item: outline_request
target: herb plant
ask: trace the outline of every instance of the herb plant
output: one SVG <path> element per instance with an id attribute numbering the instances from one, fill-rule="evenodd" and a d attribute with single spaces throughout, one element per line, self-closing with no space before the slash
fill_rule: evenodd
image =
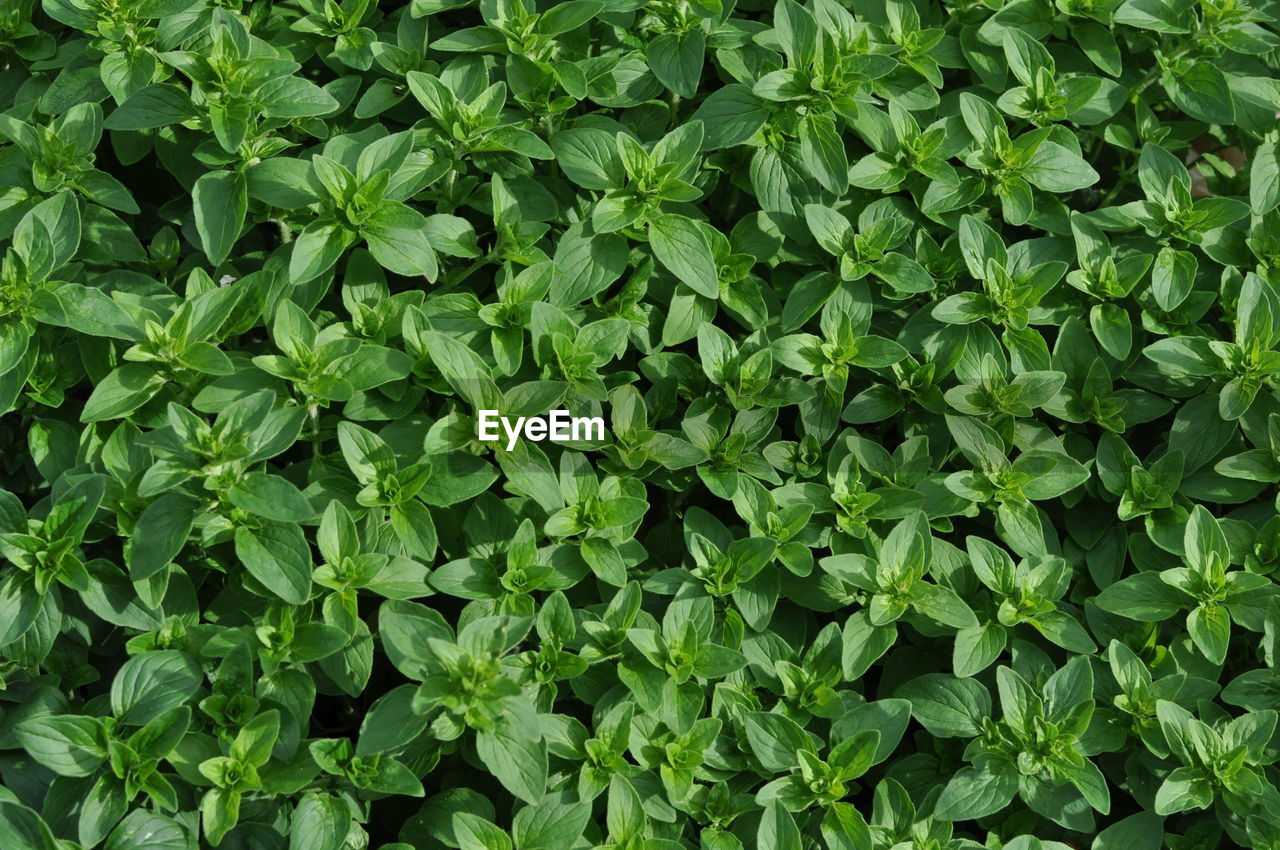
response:
<path id="1" fill-rule="evenodd" d="M 0 27 L 0 850 L 955 850 L 1280 849 L 1280 33 L 1272 0 L 6 0 Z M 533 422 L 555 410 L 605 422 L 605 434 L 538 439 Z M 532 424 L 496 441 L 482 433 L 498 416 Z"/>

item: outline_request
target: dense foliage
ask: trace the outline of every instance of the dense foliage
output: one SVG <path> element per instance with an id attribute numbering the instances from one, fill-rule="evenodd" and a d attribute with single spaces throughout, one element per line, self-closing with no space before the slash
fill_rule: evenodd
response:
<path id="1" fill-rule="evenodd" d="M 411 0 L 7 0 L 0 10 L 0 842 L 2 850 L 436 850 L 809 850 L 1280 848 L 1280 515 L 1280 82 L 1273 0 L 676 0 Z M 608 422 L 605 439 L 481 441 L 479 410 L 530 418 L 558 409 Z"/>

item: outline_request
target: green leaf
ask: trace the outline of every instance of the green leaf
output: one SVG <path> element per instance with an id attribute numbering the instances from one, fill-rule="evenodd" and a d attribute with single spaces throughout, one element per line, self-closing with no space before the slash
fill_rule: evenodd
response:
<path id="1" fill-rule="evenodd" d="M 793 816 L 778 801 L 772 801 L 766 806 L 756 834 L 759 847 L 777 848 L 777 850 L 801 850 L 802 845 L 801 834 Z"/>
<path id="2" fill-rule="evenodd" d="M 400 748 L 414 739 L 427 726 L 427 718 L 413 714 L 412 707 L 414 685 L 401 685 L 387 693 L 374 703 L 364 717 L 356 750 L 357 755 L 370 755 Z"/>
<path id="3" fill-rule="evenodd" d="M 247 182 L 242 173 L 231 171 L 209 172 L 196 181 L 192 194 L 197 230 L 200 236 L 202 247 L 212 264 L 217 265 L 223 262 L 229 254 L 243 227 L 248 205 Z"/>
<path id="4" fill-rule="evenodd" d="M 311 557 L 305 535 L 297 525 L 280 521 L 266 520 L 255 531 L 245 527 L 236 529 L 234 540 L 237 557 L 249 573 L 269 591 L 290 604 L 302 604 L 309 598 L 311 590 Z"/>
<path id="5" fill-rule="evenodd" d="M 764 712 L 753 712 L 746 716 L 745 727 L 748 744 L 752 753 L 765 769 L 774 772 L 786 771 L 797 766 L 799 752 L 804 751 L 814 752 L 813 742 L 800 726 L 783 715 Z"/>
<path id="6" fill-rule="evenodd" d="M 351 816 L 347 805 L 338 797 L 327 794 L 312 793 L 304 797 L 294 809 L 289 833 L 289 850 L 340 850 L 345 844 L 351 824 Z"/>
<path id="7" fill-rule="evenodd" d="M 19 724 L 15 731 L 20 744 L 38 763 L 63 776 L 82 777 L 91 775 L 106 760 L 105 735 L 98 720 L 76 715 L 57 716 L 49 715 L 33 717 Z"/>
<path id="8" fill-rule="evenodd" d="M 1091 845 L 1091 850 L 1120 850 L 1125 847 L 1134 850 L 1158 850 L 1162 845 L 1163 831 L 1161 819 L 1150 812 L 1140 812 L 1115 823 L 1098 833 Z"/>
<path id="9" fill-rule="evenodd" d="M 365 239 L 372 254 L 379 264 L 391 272 L 406 276 L 421 276 L 433 282 L 438 274 L 438 265 L 434 250 L 427 236 L 426 219 L 420 214 L 403 205 L 385 205 L 361 227 L 361 234 Z"/>
<path id="10" fill-rule="evenodd" d="M 18 223 L 13 233 L 13 247 L 24 259 L 28 273 L 37 280 L 44 280 L 71 260 L 76 253 L 82 238 L 82 223 L 79 206 L 73 193 L 63 191 L 32 207 Z"/>
<path id="11" fill-rule="evenodd" d="M 296 283 L 306 282 L 317 277 L 332 268 L 344 252 L 356 240 L 351 232 L 334 222 L 312 221 L 294 240 L 289 262 L 289 276 Z"/>
<path id="12" fill-rule="evenodd" d="M 516 845 L 523 850 L 556 850 L 574 845 L 581 836 L 591 818 L 591 808 L 588 803 L 560 801 L 549 795 L 540 805 L 526 806 L 516 813 L 512 827 L 512 832 Z"/>
<path id="13" fill-rule="evenodd" d="M 981 719 L 991 714 L 991 697 L 982 685 L 971 679 L 958 679 L 940 674 L 928 674 L 912 680 L 897 690 L 896 697 L 910 701 L 912 706 L 912 715 L 932 734 L 939 737 L 973 737 L 979 735 Z"/>
<path id="14" fill-rule="evenodd" d="M 823 115 L 811 115 L 800 124 L 801 157 L 809 171 L 826 190 L 841 195 L 848 187 L 849 167 L 846 150 L 835 123 L 830 117 Z"/>
<path id="15" fill-rule="evenodd" d="M 545 793 L 548 771 L 546 743 L 538 736 L 536 716 L 531 709 L 520 712 L 509 721 L 501 723 L 494 730 L 481 730 L 476 736 L 476 751 L 484 765 L 503 785 L 508 791 L 529 804 L 537 804 Z"/>
<path id="16" fill-rule="evenodd" d="M 135 581 L 142 581 L 158 573 L 170 564 L 182 550 L 194 525 L 195 517 L 200 505 L 199 501 L 182 493 L 172 492 L 163 494 L 148 506 L 137 520 L 128 554 L 129 576 Z"/>
<path id="17" fill-rule="evenodd" d="M 0 800 L 0 838 L 7 850 L 58 850 L 59 845 L 46 823 L 32 810 L 21 805 L 15 800 Z"/>
<path id="18" fill-rule="evenodd" d="M 129 813 L 109 835 L 104 846 L 104 850 L 138 850 L 143 847 L 152 850 L 184 850 L 190 845 L 187 830 L 177 821 L 169 817 L 140 809 L 135 809 Z"/>
<path id="19" fill-rule="evenodd" d="M 437 531 L 429 509 L 419 502 L 411 500 L 394 506 L 391 511 L 392 525 L 398 538 L 410 555 L 429 561 L 434 558 L 437 546 Z"/>
<path id="20" fill-rule="evenodd" d="M 1097 599 L 1097 604 L 1106 611 L 1143 622 L 1157 622 L 1173 616 L 1183 607 L 1183 598 L 1176 590 L 1163 582 L 1158 575 L 1151 573 L 1139 573 L 1115 583 L 1104 589 Z"/>
<path id="21" fill-rule="evenodd" d="M 85 405 L 80 417 L 81 421 L 89 423 L 119 418 L 131 414 L 158 393 L 163 385 L 163 377 L 152 368 L 140 363 L 126 363 L 111 372 L 95 386 Z"/>
<path id="22" fill-rule="evenodd" d="M 512 846 L 511 838 L 501 829 L 488 821 L 467 812 L 456 812 L 453 816 L 453 829 L 462 850 L 510 850 Z"/>
<path id="23" fill-rule="evenodd" d="M 43 596 L 37 590 L 31 575 L 12 568 L 0 577 L 0 646 L 6 646 L 22 637 L 35 623 L 41 612 L 44 601 Z"/>
<path id="24" fill-rule="evenodd" d="M 964 767 L 952 777 L 942 792 L 935 805 L 935 815 L 948 820 L 967 820 L 985 817 L 1004 808 L 1018 791 L 1017 772 L 1010 765 L 998 767 Z"/>
<path id="25" fill-rule="evenodd" d="M 1152 271 L 1152 291 L 1160 307 L 1167 311 L 1173 310 L 1185 300 L 1192 290 L 1198 266 L 1195 256 L 1189 252 L 1164 247 L 1157 256 Z"/>
<path id="26" fill-rule="evenodd" d="M 1280 205 L 1280 152 L 1274 142 L 1268 142 L 1258 146 L 1250 165 L 1250 201 L 1253 213 L 1257 215 L 1263 215 Z"/>
<path id="27" fill-rule="evenodd" d="M 1191 32 L 1186 23 L 1184 13 L 1187 7 L 1169 0 L 1125 0 L 1115 12 L 1114 19 L 1117 23 L 1163 33 L 1177 34 Z"/>
<path id="28" fill-rule="evenodd" d="M 1222 664 L 1225 659 L 1230 639 L 1231 623 L 1227 610 L 1223 607 L 1215 605 L 1201 605 L 1193 610 L 1188 617 L 1187 622 L 1188 633 L 1196 647 L 1213 663 Z"/>
<path id="29" fill-rule="evenodd" d="M 618 154 L 614 137 L 601 129 L 589 128 L 571 128 L 555 136 L 551 141 L 558 167 L 573 181 L 583 188 L 604 191 L 622 186 L 625 182 L 625 172 Z"/>
<path id="30" fill-rule="evenodd" d="M 644 51 L 645 58 L 652 73 L 661 83 L 682 97 L 692 97 L 696 92 L 704 58 L 705 37 L 701 29 L 693 29 L 684 33 L 663 33 L 647 42 Z"/>
<path id="31" fill-rule="evenodd" d="M 1022 176 L 1036 187 L 1052 192 L 1069 192 L 1089 187 L 1100 181 L 1099 175 L 1085 160 L 1065 147 L 1054 142 L 1046 141 L 1038 146 L 1030 163 L 1022 169 Z"/>
<path id="32" fill-rule="evenodd" d="M 681 281 L 699 294 L 709 298 L 717 298 L 719 294 L 719 279 L 716 265 L 707 237 L 698 223 L 683 216 L 672 214 L 660 215 L 651 221 L 648 229 L 650 244 L 658 261 Z"/>
<path id="33" fill-rule="evenodd" d="M 108 115 L 103 125 L 106 129 L 132 131 L 146 130 L 181 123 L 197 116 L 197 111 L 187 93 L 181 87 L 168 83 L 153 83 L 135 91 L 117 108 Z"/>
<path id="34" fill-rule="evenodd" d="M 315 512 L 301 491 L 294 485 L 282 477 L 259 472 L 242 475 L 227 491 L 228 498 L 237 508 L 267 519 L 285 523 L 303 522 L 314 517 Z"/>
<path id="35" fill-rule="evenodd" d="M 999 623 L 988 623 L 961 629 L 956 635 L 953 653 L 953 670 L 958 677 L 970 677 L 985 669 L 997 659 L 1005 648 L 1007 639 L 1004 628 Z"/>
<path id="36" fill-rule="evenodd" d="M 137 655 L 124 663 L 112 681 L 110 698 L 112 711 L 122 725 L 143 726 L 172 709 L 184 704 L 194 696 L 204 679 L 199 667 L 191 657 L 177 650 L 158 650 Z"/>
<path id="37" fill-rule="evenodd" d="M 1198 61 L 1185 68 L 1166 71 L 1162 76 L 1162 84 L 1174 104 L 1193 118 L 1212 124 L 1222 123 L 1229 124 L 1235 120 L 1232 94 L 1226 77 L 1215 64 L 1205 61 Z"/>
<path id="38" fill-rule="evenodd" d="M 736 146 L 750 140 L 767 123 L 769 112 L 763 101 L 759 98 L 745 85 L 734 83 L 715 90 L 700 104 L 690 120 L 700 120 L 705 130 L 704 150 L 714 150 Z"/>

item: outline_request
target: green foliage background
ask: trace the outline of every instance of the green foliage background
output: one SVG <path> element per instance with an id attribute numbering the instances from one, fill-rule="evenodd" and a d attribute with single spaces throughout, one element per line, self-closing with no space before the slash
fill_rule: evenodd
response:
<path id="1" fill-rule="evenodd" d="M 779 0 L 479 0 L 7 0 L 0 19 L 0 849 L 565 850 L 877 850 L 1280 847 L 1279 675 L 1280 290 L 1280 84 L 1273 0 Z M 476 440 L 477 410 L 536 416 L 556 407 L 608 419 L 605 442 L 494 444 Z"/>

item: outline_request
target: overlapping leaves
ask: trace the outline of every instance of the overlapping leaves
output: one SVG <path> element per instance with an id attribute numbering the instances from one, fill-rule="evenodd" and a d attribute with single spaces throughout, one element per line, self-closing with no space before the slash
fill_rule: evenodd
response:
<path id="1" fill-rule="evenodd" d="M 882 848 L 1277 847 L 1280 413 L 1280 178 L 1275 3 L 1214 0 L 631 1 L 13 0 L 0 17 L 0 847 L 28 850 L 224 847 L 290 850 Z M 528 418 L 559 409 L 609 422 L 605 440 L 480 441 L 480 411 Z"/>

